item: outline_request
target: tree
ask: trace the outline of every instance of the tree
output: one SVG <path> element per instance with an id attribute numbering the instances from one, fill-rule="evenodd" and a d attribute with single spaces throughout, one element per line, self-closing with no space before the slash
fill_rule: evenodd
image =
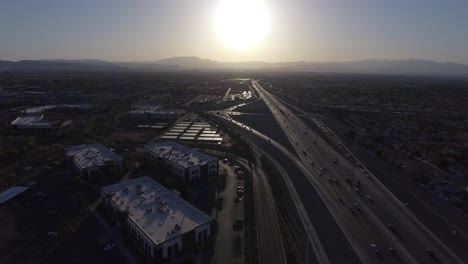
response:
<path id="1" fill-rule="evenodd" d="M 134 151 L 129 151 L 123 155 L 124 163 L 125 167 L 127 170 L 131 170 L 135 169 L 135 165 L 137 161 L 137 159 Z"/>
<path id="2" fill-rule="evenodd" d="M 123 174 L 122 169 L 113 162 L 111 161 L 106 161 L 106 166 L 105 164 L 104 170 L 106 177 L 112 179 L 117 179 L 123 176 Z"/>
<path id="3" fill-rule="evenodd" d="M 36 138 L 32 136 L 31 136 L 27 138 L 26 141 L 26 145 L 28 148 L 32 148 L 36 146 L 37 142 L 37 138 Z"/>

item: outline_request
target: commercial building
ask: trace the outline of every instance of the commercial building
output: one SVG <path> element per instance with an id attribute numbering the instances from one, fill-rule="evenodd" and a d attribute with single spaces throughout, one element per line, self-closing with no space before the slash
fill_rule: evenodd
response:
<path id="1" fill-rule="evenodd" d="M 207 155 L 198 151 L 176 143 L 174 142 L 164 142 L 162 143 L 146 145 L 143 150 L 148 153 L 152 157 L 163 161 L 169 168 L 172 174 L 182 179 L 187 182 L 195 183 L 202 182 L 207 179 L 207 176 L 219 174 L 218 158 Z"/>
<path id="2" fill-rule="evenodd" d="M 127 113 L 129 118 L 138 119 L 143 119 L 162 120 L 172 120 L 176 118 L 177 116 L 177 112 L 175 111 L 166 110 L 152 109 L 134 109 L 136 110 L 132 110 Z"/>
<path id="3" fill-rule="evenodd" d="M 95 105 L 91 104 L 59 104 L 55 105 L 46 105 L 28 108 L 24 111 L 25 113 L 30 114 L 40 114 L 47 111 L 54 110 L 87 110 L 91 109 L 95 107 Z"/>
<path id="4" fill-rule="evenodd" d="M 17 130 L 21 130 L 25 131 L 29 130 L 34 131 L 54 131 L 58 129 L 59 129 L 60 125 L 59 123 L 52 123 L 51 121 L 45 120 L 43 119 L 43 115 L 27 115 L 23 116 L 20 116 L 11 122 L 11 125 L 12 129 Z"/>
<path id="5" fill-rule="evenodd" d="M 191 205 L 176 194 L 149 177 L 146 176 L 122 182 L 102 188 L 102 194 L 105 205 L 114 220 L 124 229 L 131 239 L 150 262 L 154 263 L 164 260 L 170 260 L 184 253 L 189 252 L 198 245 L 204 244 L 211 235 L 213 219 Z"/>
<path id="6" fill-rule="evenodd" d="M 83 177 L 87 178 L 91 177 L 97 173 L 104 168 L 109 166 L 113 166 L 119 169 L 123 169 L 123 159 L 118 155 L 109 149 L 100 144 L 95 144 L 91 145 L 79 145 L 71 147 L 66 149 L 66 156 L 72 161 L 77 174 Z"/>
<path id="7" fill-rule="evenodd" d="M 25 191 L 29 189 L 29 187 L 15 186 L 14 186 L 0 193 L 0 204 L 1 204 L 9 200 Z"/>

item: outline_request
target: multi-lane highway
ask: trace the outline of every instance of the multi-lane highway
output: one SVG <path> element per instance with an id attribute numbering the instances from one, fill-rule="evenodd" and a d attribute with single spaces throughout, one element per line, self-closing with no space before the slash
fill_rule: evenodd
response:
<path id="1" fill-rule="evenodd" d="M 292 112 L 273 96 L 260 86 L 257 81 L 253 81 L 253 85 L 260 95 L 261 99 L 265 101 L 283 130 L 292 144 L 299 158 L 296 162 L 310 183 L 316 190 L 357 254 L 363 263 L 463 263 L 463 261 L 459 258 L 412 215 L 410 211 L 368 171 L 359 164 L 340 155 L 329 146 Z"/>
<path id="2" fill-rule="evenodd" d="M 274 165 L 281 176 L 282 188 L 286 195 L 282 197 L 284 203 L 288 204 L 289 217 L 294 217 L 294 223 L 288 223 L 296 228 L 302 230 L 296 243 L 300 243 L 299 248 L 301 252 L 303 261 L 298 263 L 344 263 L 349 264 L 360 263 L 355 253 L 351 251 L 351 247 L 338 226 L 318 195 L 298 167 L 296 163 L 300 163 L 299 158 L 274 139 L 269 137 L 258 130 L 246 124 L 233 119 L 228 115 L 232 114 L 231 109 L 223 111 L 210 112 L 213 114 L 227 121 L 226 125 L 240 133 L 248 143 L 261 152 Z"/>

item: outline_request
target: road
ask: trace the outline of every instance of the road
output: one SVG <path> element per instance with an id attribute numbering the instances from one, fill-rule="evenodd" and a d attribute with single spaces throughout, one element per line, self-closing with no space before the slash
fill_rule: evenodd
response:
<path id="1" fill-rule="evenodd" d="M 344 263 L 349 264 L 360 263 L 340 229 L 318 195 L 307 180 L 304 181 L 305 177 L 298 167 L 296 163 L 300 162 L 298 158 L 275 140 L 250 127 L 231 118 L 224 112 L 213 112 L 211 113 L 227 121 L 226 125 L 241 133 L 245 141 L 249 143 L 253 148 L 259 151 L 272 162 L 278 172 L 281 176 L 281 184 L 282 190 L 285 194 L 281 198 L 287 209 L 290 219 L 287 224 L 291 226 L 295 229 L 299 230 L 299 238 L 296 237 L 296 243 L 300 243 L 299 248 L 301 253 L 305 263 Z"/>
<path id="2" fill-rule="evenodd" d="M 254 193 L 257 236 L 259 256 L 259 263 L 287 263 L 283 245 L 278 221 L 278 217 L 276 213 L 276 207 L 273 195 L 266 175 L 259 167 L 254 166 L 251 172 L 253 180 L 253 185 Z M 238 160 L 244 167 L 248 168 L 248 163 L 244 160 Z"/>
<path id="3" fill-rule="evenodd" d="M 409 210 L 368 171 L 359 164 L 355 164 L 335 151 L 329 146 L 293 113 L 278 100 L 264 89 L 254 80 L 253 85 L 266 103 L 295 149 L 299 158 L 297 163 L 328 208 L 362 262 L 368 263 L 464 263 L 423 225 L 416 218 Z M 370 244 L 376 244 L 380 249 L 378 254 L 372 251 Z M 396 255 L 391 254 L 387 248 L 394 248 Z M 388 223 L 394 228 L 388 228 Z M 428 254 L 427 249 L 434 254 Z"/>
<path id="4" fill-rule="evenodd" d="M 224 263 L 244 263 L 244 254 L 243 249 L 244 239 L 243 232 L 233 230 L 233 224 L 237 218 L 244 218 L 243 202 L 235 202 L 235 198 L 237 197 L 236 190 L 237 186 L 243 186 L 243 180 L 236 180 L 236 175 L 233 168 L 224 164 L 220 164 L 220 171 L 226 171 L 226 182 L 223 190 L 219 192 L 218 197 L 222 197 L 223 200 L 222 205 L 222 209 L 217 215 L 216 219 L 218 223 L 218 236 L 216 240 L 215 250 L 215 254 L 213 258 L 213 264 Z"/>
<path id="5" fill-rule="evenodd" d="M 228 158 L 246 169 L 249 169 L 253 179 L 253 184 L 257 233 L 258 252 L 259 258 L 259 263 L 287 263 L 286 258 L 286 254 L 284 250 L 283 243 L 280 232 L 273 195 L 267 178 L 263 170 L 256 166 L 250 166 L 247 160 L 231 154 L 205 150 L 203 151 L 217 155 L 223 154 L 223 156 Z M 226 188 L 230 188 L 233 190 L 229 201 L 223 200 L 223 212 L 230 209 L 225 207 L 224 203 L 229 202 L 233 203 L 235 196 L 235 182 L 234 176 L 226 180 Z M 226 192 L 229 190 L 227 189 L 222 194 L 225 200 L 226 198 Z M 229 171 L 233 169 L 228 166 Z M 216 249 L 215 257 L 218 253 Z"/>

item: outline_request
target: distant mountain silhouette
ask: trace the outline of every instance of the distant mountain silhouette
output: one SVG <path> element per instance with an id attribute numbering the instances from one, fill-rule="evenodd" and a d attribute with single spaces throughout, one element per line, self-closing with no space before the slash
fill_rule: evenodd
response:
<path id="1" fill-rule="evenodd" d="M 341 73 L 367 73 L 390 74 L 410 74 L 433 75 L 461 75 L 468 76 L 468 65 L 454 63 L 450 62 L 446 63 L 441 63 L 428 60 L 367 60 L 344 62 L 308 62 L 304 61 L 271 63 L 259 61 L 237 62 L 223 62 L 206 59 L 202 59 L 198 57 L 174 57 L 156 61 L 128 62 L 111 62 L 99 60 L 26 60 L 14 62 L 10 61 L 0 61 L 0 71 L 110 71 L 170 71 L 193 70 L 209 71 L 212 70 L 256 70 L 279 71 L 316 72 Z"/>
<path id="2" fill-rule="evenodd" d="M 66 71 L 76 72 L 95 71 L 117 71 L 126 70 L 126 68 L 122 68 L 112 63 L 105 64 L 104 61 L 92 60 L 24 60 L 15 62 L 9 61 L 0 61 L 0 71 Z"/>

